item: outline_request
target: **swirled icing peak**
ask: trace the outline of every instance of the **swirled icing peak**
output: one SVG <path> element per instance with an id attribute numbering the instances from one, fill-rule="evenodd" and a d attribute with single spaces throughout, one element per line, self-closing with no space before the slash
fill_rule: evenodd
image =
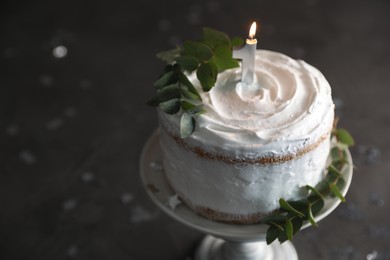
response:
<path id="1" fill-rule="evenodd" d="M 209 144 L 226 148 L 237 145 L 245 145 L 249 144 L 258 147 L 270 144 L 274 141 L 284 140 L 293 142 L 298 141 L 316 139 L 330 128 L 333 121 L 334 112 L 330 86 L 324 77 L 318 70 L 301 60 L 296 60 L 279 53 L 263 50 L 257 50 L 255 65 L 255 83 L 248 85 L 240 82 L 240 69 L 232 69 L 219 74 L 217 83 L 210 92 L 201 94 L 205 105 L 206 113 L 197 117 L 198 128 L 193 134 L 195 140 L 208 140 Z M 194 76 L 190 79 L 196 84 L 197 80 Z"/>

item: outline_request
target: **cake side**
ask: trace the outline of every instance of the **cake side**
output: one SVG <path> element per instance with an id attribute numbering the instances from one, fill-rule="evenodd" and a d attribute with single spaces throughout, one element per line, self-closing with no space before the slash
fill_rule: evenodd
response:
<path id="1" fill-rule="evenodd" d="M 329 149 L 329 138 L 324 139 L 316 148 L 295 159 L 281 163 L 261 164 L 239 164 L 233 165 L 215 158 L 204 158 L 180 145 L 162 130 L 160 134 L 160 140 L 163 153 L 164 168 L 169 182 L 174 190 L 189 207 L 199 214 L 209 219 L 223 222 L 247 224 L 259 222 L 262 217 L 279 208 L 279 197 L 288 200 L 294 200 L 302 198 L 307 195 L 304 185 L 315 186 L 323 177 L 326 160 Z"/>

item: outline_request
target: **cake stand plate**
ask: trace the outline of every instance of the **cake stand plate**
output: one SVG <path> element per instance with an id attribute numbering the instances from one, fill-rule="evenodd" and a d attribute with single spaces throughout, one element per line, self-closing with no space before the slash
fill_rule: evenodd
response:
<path id="1" fill-rule="evenodd" d="M 264 224 L 238 225 L 221 223 L 212 221 L 198 215 L 182 203 L 173 208 L 171 203 L 176 204 L 174 198 L 176 194 L 170 186 L 166 178 L 162 165 L 162 154 L 159 142 L 159 130 L 157 129 L 148 140 L 145 145 L 142 152 L 140 162 L 140 173 L 143 184 L 148 194 L 154 203 L 167 214 L 176 220 L 203 233 L 208 234 L 201 243 L 195 255 L 195 260 L 207 260 L 238 259 L 242 260 L 263 259 L 269 260 L 274 259 L 280 260 L 285 259 L 293 260 L 298 258 L 294 246 L 288 241 L 282 244 L 276 241 L 270 245 L 266 245 L 265 241 L 266 233 L 268 226 Z M 326 198 L 324 208 L 319 212 L 315 218 L 317 222 L 324 218 L 328 215 L 340 204 L 340 200 L 336 198 Z M 351 163 L 344 168 L 342 173 L 346 184 L 340 192 L 345 196 L 352 180 L 353 171 L 352 160 L 349 151 L 347 151 L 348 159 Z M 310 226 L 310 223 L 304 223 L 303 228 Z"/>

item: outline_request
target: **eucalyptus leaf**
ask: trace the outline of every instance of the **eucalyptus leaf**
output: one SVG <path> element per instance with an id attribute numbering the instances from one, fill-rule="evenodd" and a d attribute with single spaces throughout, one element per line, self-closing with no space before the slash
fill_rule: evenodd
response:
<path id="1" fill-rule="evenodd" d="M 205 27 L 204 29 L 203 27 L 203 42 L 211 48 L 214 49 L 218 47 L 219 46 L 223 46 L 230 47 L 230 39 L 228 35 L 222 32 L 218 31 L 217 30 Z"/>
<path id="2" fill-rule="evenodd" d="M 312 214 L 314 215 L 321 211 L 324 207 L 325 203 L 323 199 L 319 198 L 316 198 L 318 199 L 311 202 L 311 206 Z"/>
<path id="3" fill-rule="evenodd" d="M 346 201 L 344 197 L 341 193 L 337 186 L 335 184 L 331 183 L 330 186 L 332 194 L 339 198 L 342 202 L 345 202 Z"/>
<path id="4" fill-rule="evenodd" d="M 184 55 L 188 55 L 192 56 L 196 58 L 201 62 L 207 61 L 208 60 L 212 58 L 213 54 L 213 52 L 210 47 L 204 44 L 204 43 L 193 41 L 185 41 L 184 44 Z"/>
<path id="5" fill-rule="evenodd" d="M 339 178 L 337 183 L 336 184 L 337 186 L 340 190 L 345 187 L 346 183 L 344 179 L 343 178 Z"/>
<path id="6" fill-rule="evenodd" d="M 181 91 L 183 97 L 188 99 L 191 100 L 199 100 L 199 97 L 194 94 L 193 93 L 189 91 L 187 87 L 183 87 L 182 86 Z"/>
<path id="7" fill-rule="evenodd" d="M 336 160 L 339 160 L 340 158 L 340 149 L 337 147 L 333 147 L 331 150 L 331 152 L 332 162 Z"/>
<path id="8" fill-rule="evenodd" d="M 157 95 L 160 103 L 163 102 L 165 102 L 174 99 L 180 98 L 181 94 L 178 84 L 173 84 L 168 86 L 167 86 L 157 92 Z"/>
<path id="9" fill-rule="evenodd" d="M 278 223 L 271 221 L 267 223 L 271 225 L 272 225 L 278 229 L 278 230 L 283 231 L 284 231 L 284 229 L 283 225 L 285 222 L 285 221 L 282 223 Z"/>
<path id="10" fill-rule="evenodd" d="M 354 145 L 355 143 L 353 138 L 347 130 L 342 128 L 338 128 L 340 129 L 337 129 L 336 136 L 338 140 L 342 143 L 347 145 L 350 146 Z"/>
<path id="11" fill-rule="evenodd" d="M 198 97 L 197 99 L 201 100 L 201 97 L 199 93 L 184 73 L 180 73 L 179 75 L 179 79 L 180 83 L 186 86 L 191 93 Z"/>
<path id="12" fill-rule="evenodd" d="M 304 217 L 304 214 L 303 214 L 294 208 L 286 201 L 282 198 L 279 201 L 279 203 L 281 207 L 282 208 L 286 210 L 295 214 L 300 217 Z"/>
<path id="13" fill-rule="evenodd" d="M 293 227 L 292 223 L 290 219 L 287 219 L 284 226 L 286 237 L 287 235 L 288 240 L 292 240 L 293 236 Z"/>
<path id="14" fill-rule="evenodd" d="M 182 101 L 182 102 L 181 106 L 183 110 L 185 110 L 188 114 L 193 115 L 201 113 L 203 110 L 203 105 L 196 105 L 187 101 Z"/>
<path id="15" fill-rule="evenodd" d="M 214 70 L 213 65 L 210 64 L 212 63 L 203 63 L 198 69 L 196 74 L 197 74 L 198 81 L 199 80 L 204 91 L 208 91 L 214 86 L 216 79 L 216 74 Z"/>
<path id="16" fill-rule="evenodd" d="M 266 235 L 266 239 L 267 245 L 270 245 L 273 241 L 277 239 L 278 235 L 278 228 L 277 228 L 274 226 L 270 226 L 267 230 Z"/>
<path id="17" fill-rule="evenodd" d="M 245 40 L 243 38 L 239 37 L 235 37 L 231 39 L 231 46 L 234 47 L 243 45 L 245 42 Z"/>
<path id="18" fill-rule="evenodd" d="M 328 168 L 328 170 L 334 174 L 336 176 L 341 177 L 342 175 L 340 171 L 332 164 L 330 164 Z"/>
<path id="19" fill-rule="evenodd" d="M 199 65 L 199 60 L 193 56 L 189 55 L 184 55 L 186 56 L 180 56 L 176 58 L 175 59 L 176 62 L 185 70 L 189 72 L 191 72 L 197 69 Z"/>
<path id="20" fill-rule="evenodd" d="M 180 121 L 180 134 L 183 139 L 188 137 L 194 132 L 195 126 L 195 121 L 193 117 L 187 113 L 183 113 L 183 114 Z"/>
<path id="21" fill-rule="evenodd" d="M 175 58 L 179 56 L 181 51 L 180 48 L 177 48 L 166 51 L 163 51 L 159 53 L 156 54 L 157 58 L 161 60 L 166 62 L 167 63 L 172 63 L 175 59 Z"/>
<path id="22" fill-rule="evenodd" d="M 160 103 L 159 106 L 165 113 L 170 114 L 174 114 L 180 111 L 181 105 L 181 103 L 179 99 L 173 99 L 168 101 Z"/>
<path id="23" fill-rule="evenodd" d="M 308 211 L 308 219 L 311 224 L 312 225 L 317 227 L 317 224 L 314 218 L 312 211 L 312 206 L 309 202 L 307 213 Z"/>
<path id="24" fill-rule="evenodd" d="M 208 63 L 211 67 L 213 71 L 214 79 L 214 83 L 216 82 L 218 74 L 218 69 L 215 63 L 215 61 L 214 63 L 211 59 L 209 62 L 208 60 Z"/>
<path id="25" fill-rule="evenodd" d="M 161 76 L 154 84 L 155 87 L 159 89 L 160 89 L 175 82 L 177 79 L 177 78 L 174 71 L 169 71 Z"/>
<path id="26" fill-rule="evenodd" d="M 325 180 L 323 180 L 319 182 L 315 187 L 322 195 L 327 195 L 330 191 L 330 189 L 329 182 Z"/>
<path id="27" fill-rule="evenodd" d="M 311 191 L 312 195 L 311 193 L 311 197 L 313 195 L 315 195 L 321 198 L 322 200 L 323 198 L 323 197 L 321 193 L 315 188 L 309 185 L 306 185 L 305 188 L 310 191 Z"/>
<path id="28" fill-rule="evenodd" d="M 303 198 L 305 199 L 302 199 L 294 201 L 288 201 L 289 205 L 295 209 L 303 214 L 305 214 L 307 206 L 309 202 L 307 198 Z"/>
<path id="29" fill-rule="evenodd" d="M 217 67 L 219 72 L 229 69 L 237 67 L 239 67 L 239 64 L 237 60 L 232 58 L 232 52 L 230 48 L 230 47 L 225 46 L 221 46 L 217 48 L 216 47 L 215 54 L 213 60 L 215 63 Z"/>
<path id="30" fill-rule="evenodd" d="M 293 229 L 293 234 L 296 234 L 301 228 L 303 224 L 303 220 L 301 218 L 295 217 L 297 218 L 292 218 L 291 223 L 292 221 Z"/>
<path id="31" fill-rule="evenodd" d="M 283 230 L 278 229 L 278 239 L 280 243 L 283 243 L 288 240 L 288 238 L 285 231 Z"/>
<path id="32" fill-rule="evenodd" d="M 337 182 L 337 181 L 339 178 L 340 177 L 333 172 L 329 171 L 328 172 L 328 173 L 325 180 L 330 184 L 330 183 L 334 183 Z"/>

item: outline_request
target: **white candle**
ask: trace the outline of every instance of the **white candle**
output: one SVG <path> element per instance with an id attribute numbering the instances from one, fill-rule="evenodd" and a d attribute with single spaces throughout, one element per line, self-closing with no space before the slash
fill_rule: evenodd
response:
<path id="1" fill-rule="evenodd" d="M 253 83 L 254 82 L 255 66 L 255 57 L 256 53 L 257 41 L 254 37 L 255 37 L 256 29 L 256 24 L 257 23 L 253 22 L 250 29 L 249 33 L 249 37 L 246 41 L 246 45 L 242 48 L 237 50 L 233 50 L 233 58 L 240 59 L 242 60 L 242 75 L 241 82 L 242 82 L 249 85 Z"/>

